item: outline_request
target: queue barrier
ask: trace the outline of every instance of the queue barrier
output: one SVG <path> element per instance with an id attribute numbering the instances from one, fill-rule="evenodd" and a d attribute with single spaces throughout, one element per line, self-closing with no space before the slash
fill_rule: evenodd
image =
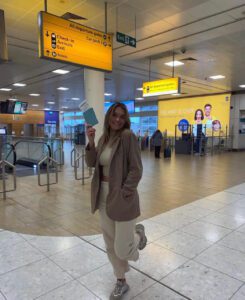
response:
<path id="1" fill-rule="evenodd" d="M 37 166 L 38 176 L 38 185 L 41 186 L 47 186 L 47 191 L 50 191 L 50 185 L 53 185 L 58 183 L 58 165 L 57 161 L 52 158 L 48 156 L 47 156 L 40 161 L 39 162 Z M 46 165 L 47 183 L 43 184 L 41 182 L 41 165 L 43 164 L 46 163 Z M 55 170 L 55 181 L 56 182 L 50 183 L 50 169 L 51 165 Z"/>
<path id="2" fill-rule="evenodd" d="M 16 183 L 16 170 L 15 166 L 10 163 L 9 162 L 5 160 L 1 160 L 0 163 L 0 168 L 1 172 L 0 177 L 1 175 L 0 179 L 2 180 L 3 189 L 0 193 L 3 194 L 3 199 L 6 200 L 6 193 L 8 192 L 15 191 L 16 189 L 17 184 Z M 10 167 L 13 171 L 13 189 L 7 190 L 6 189 L 6 174 L 5 170 L 6 166 Z"/>

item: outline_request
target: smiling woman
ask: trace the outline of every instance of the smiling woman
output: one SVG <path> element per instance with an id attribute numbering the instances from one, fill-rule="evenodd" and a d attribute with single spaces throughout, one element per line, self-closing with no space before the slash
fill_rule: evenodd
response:
<path id="1" fill-rule="evenodd" d="M 106 114 L 104 124 L 104 132 L 101 137 L 96 148 L 94 143 L 95 135 L 95 129 L 88 125 L 87 132 L 89 143 L 86 148 L 86 157 L 87 165 L 95 168 L 91 189 L 92 194 L 91 199 L 92 214 L 99 208 L 100 219 L 102 231 L 107 250 L 108 257 L 113 267 L 114 273 L 117 279 L 115 287 L 111 294 L 110 299 L 119 299 L 129 288 L 125 278 L 125 273 L 129 271 L 129 260 L 135 261 L 139 259 L 139 254 L 138 250 L 142 250 L 146 245 L 147 241 L 142 223 L 136 225 L 136 219 L 140 215 L 139 196 L 137 191 L 137 187 L 142 175 L 142 165 L 140 151 L 136 137 L 130 130 L 130 123 L 129 114 L 125 105 L 121 103 L 115 103 L 109 109 Z"/>

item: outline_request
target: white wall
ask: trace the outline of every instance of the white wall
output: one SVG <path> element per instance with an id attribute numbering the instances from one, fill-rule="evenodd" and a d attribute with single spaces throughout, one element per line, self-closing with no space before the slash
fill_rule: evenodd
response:
<path id="1" fill-rule="evenodd" d="M 231 107 L 233 107 L 230 112 L 230 134 L 233 135 L 233 149 L 245 149 L 245 134 L 239 134 L 240 124 L 240 110 L 245 110 L 245 94 L 239 94 L 235 95 L 231 95 Z"/>

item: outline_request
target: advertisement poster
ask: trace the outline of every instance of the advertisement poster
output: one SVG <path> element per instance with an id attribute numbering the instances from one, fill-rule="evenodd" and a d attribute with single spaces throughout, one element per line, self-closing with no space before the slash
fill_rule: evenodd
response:
<path id="1" fill-rule="evenodd" d="M 192 124 L 192 133 L 195 137 L 198 124 L 202 124 L 203 133 L 207 136 L 225 134 L 227 129 L 227 135 L 229 132 L 230 104 L 230 94 L 223 94 L 221 95 L 216 95 L 201 97 L 196 97 L 172 100 L 159 101 L 158 114 L 158 127 L 162 132 L 167 130 L 168 136 L 175 136 L 175 128 L 177 124 L 176 134 L 179 136 Z"/>

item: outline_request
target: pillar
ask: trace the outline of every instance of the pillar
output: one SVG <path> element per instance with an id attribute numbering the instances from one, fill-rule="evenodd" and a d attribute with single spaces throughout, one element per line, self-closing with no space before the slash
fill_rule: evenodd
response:
<path id="1" fill-rule="evenodd" d="M 104 111 L 104 72 L 85 68 L 84 71 L 84 78 L 85 98 L 90 106 L 94 109 L 96 116 L 99 122 L 95 127 L 96 131 L 95 143 L 96 143 L 103 132 L 104 116 L 105 116 Z"/>

